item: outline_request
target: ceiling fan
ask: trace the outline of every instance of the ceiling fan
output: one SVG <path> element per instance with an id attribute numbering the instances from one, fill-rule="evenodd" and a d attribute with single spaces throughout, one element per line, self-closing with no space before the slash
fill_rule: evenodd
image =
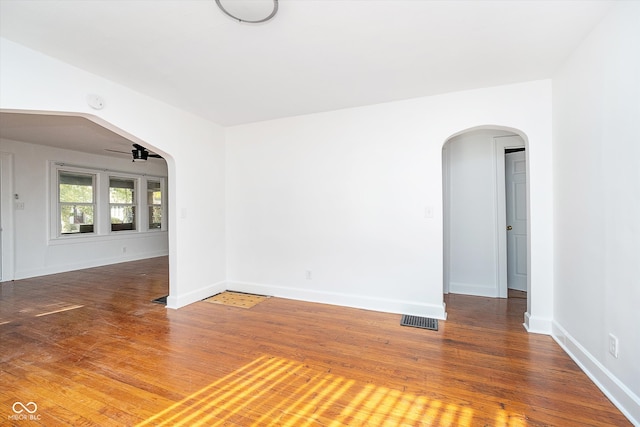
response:
<path id="1" fill-rule="evenodd" d="M 144 147 L 138 144 L 132 144 L 133 148 L 131 151 L 132 155 L 132 161 L 135 162 L 145 161 L 149 158 L 162 158 L 162 156 L 151 152 Z M 105 149 L 107 151 L 125 154 L 129 154 L 128 152 L 120 151 L 119 150 Z"/>

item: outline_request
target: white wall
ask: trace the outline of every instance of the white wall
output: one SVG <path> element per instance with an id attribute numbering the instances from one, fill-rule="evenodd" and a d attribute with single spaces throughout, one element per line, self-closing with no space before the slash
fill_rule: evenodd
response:
<path id="1" fill-rule="evenodd" d="M 445 237 L 445 268 L 449 269 L 448 280 L 449 292 L 494 297 L 500 296 L 499 272 L 498 268 L 499 258 L 497 195 L 496 182 L 497 173 L 496 151 L 494 136 L 511 135 L 514 133 L 495 129 L 483 129 L 464 133 L 449 140 L 445 146 L 446 156 L 445 198 L 448 198 L 448 226 L 444 229 Z"/>
<path id="2" fill-rule="evenodd" d="M 166 163 L 153 161 L 142 163 L 133 163 L 129 160 L 88 154 L 14 141 L 0 140 L 0 152 L 12 154 L 13 168 L 12 187 L 9 195 L 2 194 L 3 200 L 9 199 L 13 209 L 13 277 L 3 276 L 3 280 L 25 278 L 132 260 L 164 255 L 168 255 L 168 244 L 167 233 L 163 231 L 124 233 L 98 237 L 84 237 L 80 239 L 50 239 L 50 196 L 51 192 L 49 163 L 53 161 L 117 171 L 152 175 L 160 177 L 166 176 L 167 172 Z M 18 194 L 24 209 L 16 209 L 12 194 Z M 126 252 L 121 251 L 126 246 Z"/>
<path id="3" fill-rule="evenodd" d="M 616 7 L 572 55 L 553 80 L 554 140 L 555 248 L 556 257 L 555 286 L 554 335 L 636 424 L 640 424 L 640 254 L 640 2 L 624 2 Z M 608 351 L 610 332 L 619 338 L 619 358 L 614 358 Z"/>
<path id="4" fill-rule="evenodd" d="M 169 307 L 179 307 L 213 294 L 224 285 L 225 276 L 224 157 L 224 133 L 221 127 L 199 117 L 140 94 L 134 91 L 7 40 L 0 39 L 2 58 L 0 62 L 0 111 L 62 112 L 86 117 L 159 153 L 167 160 L 169 177 L 169 217 L 170 285 Z M 98 94 L 106 100 L 106 107 L 99 111 L 91 109 L 86 102 L 87 94 Z"/>
<path id="5" fill-rule="evenodd" d="M 529 139 L 531 168 L 532 288 L 528 320 L 532 331 L 550 331 L 552 307 L 551 180 L 548 172 L 551 165 L 551 97 L 549 80 L 437 96 L 238 126 L 227 129 L 227 247 L 229 288 L 390 311 L 443 317 L 442 145 L 454 134 L 478 126 L 504 126 L 521 130 Z M 433 207 L 434 218 L 425 218 L 426 207 Z M 312 279 L 306 279 L 306 271 L 312 271 Z"/>

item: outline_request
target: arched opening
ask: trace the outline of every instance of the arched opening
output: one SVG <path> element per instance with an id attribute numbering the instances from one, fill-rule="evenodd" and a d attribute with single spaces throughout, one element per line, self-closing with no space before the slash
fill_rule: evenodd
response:
<path id="1" fill-rule="evenodd" d="M 505 298 L 509 295 L 529 299 L 531 294 L 530 266 L 529 197 L 527 174 L 529 170 L 527 151 L 529 142 L 523 132 L 509 127 L 488 125 L 471 128 L 454 134 L 444 142 L 442 150 L 443 180 L 443 292 L 498 298 Z"/>
<path id="2" fill-rule="evenodd" d="M 11 280 L 165 255 L 169 252 L 168 221 L 169 155 L 103 120 L 91 115 L 45 111 L 17 110 L 1 110 L 0 115 L 0 149 L 3 153 L 0 173 L 3 177 L 10 176 L 11 180 L 1 179 L 3 225 L 0 264 L 5 266 L 1 280 Z M 91 201 L 82 200 L 88 211 L 77 209 L 74 201 L 62 200 L 60 193 L 63 186 L 72 187 L 71 178 L 84 183 L 92 195 Z M 149 156 L 147 162 L 132 162 L 132 144 L 140 144 L 158 156 Z M 5 247 L 12 247 L 17 231 L 22 238 L 13 251 L 5 251 Z M 5 215 L 7 205 L 13 207 L 19 216 L 19 221 L 12 220 L 18 215 Z M 110 200 L 111 195 L 118 195 L 132 200 Z M 73 215 L 69 216 L 64 209 L 73 206 Z M 61 217 L 70 221 L 61 224 Z"/>

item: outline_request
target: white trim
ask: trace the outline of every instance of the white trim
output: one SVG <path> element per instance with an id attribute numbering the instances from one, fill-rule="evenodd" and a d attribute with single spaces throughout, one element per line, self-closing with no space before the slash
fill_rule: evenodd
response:
<path id="1" fill-rule="evenodd" d="M 170 309 L 177 309 L 199 301 L 224 291 L 227 290 L 227 284 L 224 280 L 210 285 L 206 286 L 190 292 L 185 293 L 181 293 L 177 296 L 170 294 L 167 299 L 167 303 L 166 307 Z"/>
<path id="2" fill-rule="evenodd" d="M 449 289 L 450 293 L 457 294 L 461 294 L 485 297 L 496 298 L 501 296 L 496 293 L 496 284 L 492 283 L 487 284 L 475 283 L 449 282 Z"/>
<path id="3" fill-rule="evenodd" d="M 140 181 L 146 178 L 144 176 L 127 173 L 111 173 L 107 172 L 106 180 L 108 184 L 107 186 L 109 221 L 109 234 L 114 235 L 132 233 L 137 233 L 148 230 L 148 226 L 141 230 L 140 221 L 140 215 L 141 211 L 146 213 L 148 209 L 139 209 L 143 202 L 147 208 L 146 199 L 142 199 L 142 195 L 138 188 L 142 186 Z M 111 179 L 131 180 L 133 184 L 133 196 L 134 200 L 130 203 L 111 203 L 110 197 L 111 193 Z M 114 224 L 111 223 L 111 215 L 113 206 L 122 207 L 132 207 L 134 212 L 134 220 L 132 224 L 133 228 L 132 230 L 119 230 L 115 231 L 112 229 Z M 145 196 L 146 194 L 146 187 L 145 189 Z"/>
<path id="4" fill-rule="evenodd" d="M 143 173 L 139 173 L 128 171 L 123 171 L 106 168 L 78 165 L 64 162 L 54 161 L 52 163 L 56 166 L 60 167 L 64 169 L 68 168 L 75 169 L 89 173 L 89 171 L 96 172 L 105 172 L 110 174 L 123 175 L 131 175 L 135 177 L 142 176 L 151 178 L 156 176 Z M 82 117 L 81 115 L 76 117 Z"/>
<path id="5" fill-rule="evenodd" d="M 49 246 L 86 243 L 111 241 L 116 240 L 125 240 L 149 238 L 154 237 L 159 233 L 168 233 L 168 231 L 156 229 L 157 230 L 149 230 L 137 232 L 136 230 L 126 231 L 116 233 L 112 233 L 104 235 L 98 235 L 91 233 L 86 233 L 86 235 L 79 235 L 73 234 L 65 235 L 55 239 L 51 239 L 46 243 Z"/>
<path id="6" fill-rule="evenodd" d="M 450 159 L 448 147 L 449 145 L 445 143 L 442 149 L 443 185 L 442 183 L 443 205 L 443 293 L 448 295 L 451 291 L 450 277 L 451 267 L 451 250 L 450 237 L 451 233 L 450 224 L 450 201 L 451 197 L 450 180 Z"/>
<path id="7" fill-rule="evenodd" d="M 45 268 L 30 270 L 24 270 L 17 273 L 14 278 L 16 280 L 26 279 L 30 278 L 79 270 L 121 263 L 164 256 L 168 256 L 168 250 L 163 250 L 159 251 L 155 251 L 135 254 L 125 256 L 121 256 L 106 258 L 102 258 L 80 263 L 74 263 Z"/>
<path id="8" fill-rule="evenodd" d="M 227 290 L 265 295 L 295 300 L 335 305 L 384 312 L 414 315 L 446 320 L 445 304 L 437 305 L 418 304 L 412 301 L 392 300 L 326 292 L 313 291 L 273 285 L 243 282 L 226 282 L 222 281 L 175 297 L 171 295 L 167 298 L 167 308 L 177 309 Z"/>
<path id="9" fill-rule="evenodd" d="M 166 183 L 166 179 L 161 177 L 148 176 L 144 175 L 140 180 L 140 184 L 143 190 L 138 192 L 140 199 L 138 203 L 140 206 L 145 205 L 148 209 L 140 209 L 139 216 L 140 220 L 144 222 L 144 228 L 139 231 L 144 232 L 159 232 L 167 230 L 167 211 L 166 207 L 167 203 Z M 148 185 L 149 181 L 154 182 L 159 182 L 161 195 L 161 225 L 159 229 L 156 228 L 152 229 L 149 228 L 150 222 L 148 207 L 157 206 L 159 205 L 152 205 L 148 204 L 148 198 L 149 192 Z"/>
<path id="10" fill-rule="evenodd" d="M 496 237 L 496 275 L 497 295 L 501 298 L 506 298 L 508 294 L 507 263 L 506 215 L 505 167 L 505 152 L 506 144 L 499 139 L 493 136 L 494 154 L 494 179 L 495 201 Z"/>
<path id="11" fill-rule="evenodd" d="M 640 397 L 635 394 L 621 381 L 606 368 L 560 325 L 556 321 L 552 321 L 552 336 L 559 345 L 564 350 L 595 384 L 628 419 L 633 425 L 640 426 Z"/>
<path id="12" fill-rule="evenodd" d="M 532 316 L 529 312 L 525 312 L 524 317 L 524 321 L 523 325 L 529 333 L 534 333 L 548 335 L 552 335 L 552 319 L 546 318 L 541 318 L 536 316 Z"/>
<path id="13" fill-rule="evenodd" d="M 515 135 L 501 135 L 493 137 L 494 152 L 495 182 L 495 208 L 496 228 L 497 232 L 496 237 L 496 250 L 497 292 L 500 298 L 506 298 L 508 294 L 507 261 L 506 209 L 505 170 L 505 150 L 508 148 L 526 148 L 522 136 L 514 134 Z M 517 137 L 521 139 L 522 143 L 520 144 L 509 143 L 505 138 Z M 527 212 L 531 212 L 530 211 L 527 198 Z"/>
<path id="14" fill-rule="evenodd" d="M 440 305 L 423 304 L 412 301 L 377 298 L 331 292 L 324 292 L 258 283 L 236 282 L 227 282 L 227 289 L 231 290 L 258 294 L 317 303 L 322 303 L 383 312 L 414 315 L 428 317 L 445 320 L 447 315 L 444 302 Z"/>
<path id="15" fill-rule="evenodd" d="M 13 154 L 2 152 L 0 155 L 0 172 L 3 176 L 0 176 L 0 193 L 2 196 L 0 203 L 0 227 L 2 235 L 0 239 L 1 249 L 1 271 L 0 282 L 14 280 L 15 269 L 14 266 L 15 261 L 14 256 L 15 251 L 14 242 L 14 207 L 13 188 Z"/>

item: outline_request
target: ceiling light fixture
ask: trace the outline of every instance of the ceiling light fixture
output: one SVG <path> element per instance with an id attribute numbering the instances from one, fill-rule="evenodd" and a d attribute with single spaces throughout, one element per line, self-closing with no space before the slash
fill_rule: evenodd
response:
<path id="1" fill-rule="evenodd" d="M 254 0 L 215 0 L 216 3 L 220 10 L 228 16 L 241 23 L 249 23 L 253 24 L 262 23 L 268 21 L 274 17 L 278 10 L 278 0 L 267 0 L 259 2 Z M 256 6 L 259 4 L 264 4 L 266 2 L 269 6 L 265 9 L 262 5 Z M 227 8 L 222 5 L 223 1 L 227 4 Z M 272 2 L 272 9 L 270 5 Z"/>

